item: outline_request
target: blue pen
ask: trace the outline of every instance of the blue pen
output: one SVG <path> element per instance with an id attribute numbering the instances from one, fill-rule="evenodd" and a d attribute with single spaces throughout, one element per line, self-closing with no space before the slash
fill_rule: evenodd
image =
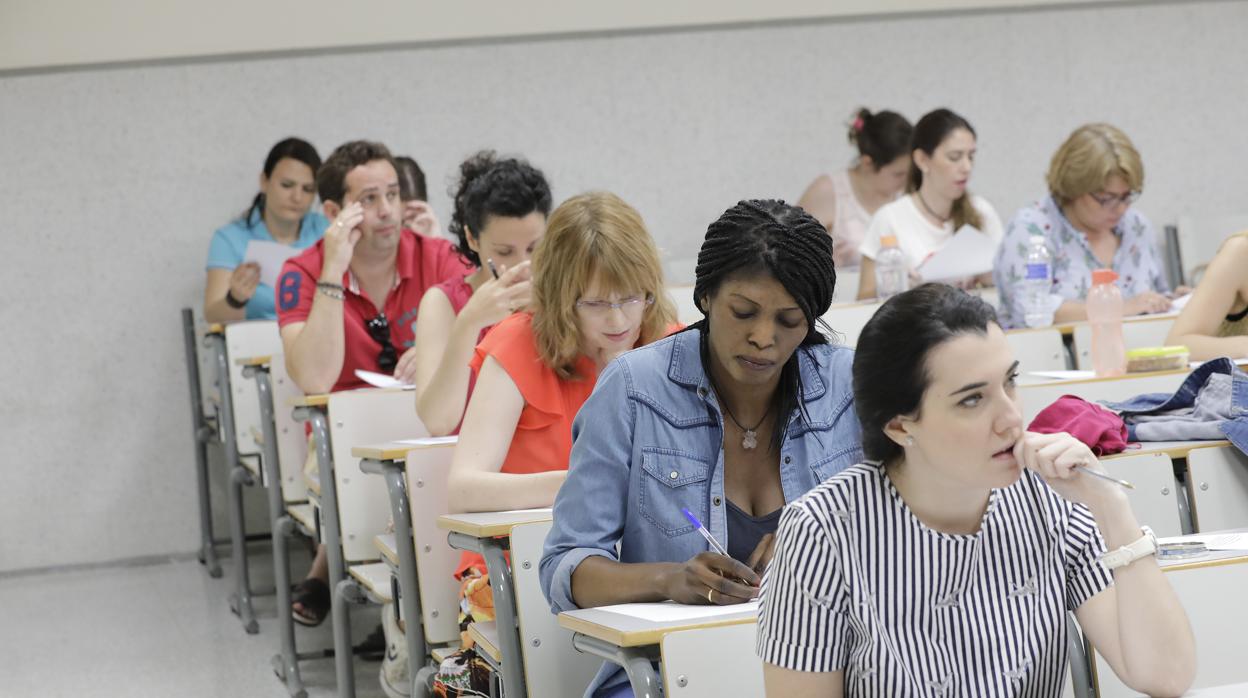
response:
<path id="1" fill-rule="evenodd" d="M 712 535 L 691 511 L 686 508 L 682 508 L 682 511 L 689 521 L 695 526 L 697 530 L 706 540 L 713 551 L 726 557 L 730 557 L 727 552 L 723 547 Z"/>

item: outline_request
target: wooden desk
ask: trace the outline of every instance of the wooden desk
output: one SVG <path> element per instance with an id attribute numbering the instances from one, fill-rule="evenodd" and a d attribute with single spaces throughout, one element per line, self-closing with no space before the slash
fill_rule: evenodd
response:
<path id="1" fill-rule="evenodd" d="M 218 334 L 223 334 L 226 326 L 222 323 L 212 323 L 207 326 L 205 334 L 208 335 Z"/>
<path id="2" fill-rule="evenodd" d="M 518 619 L 518 604 L 515 596 L 513 575 L 505 555 L 510 546 L 509 537 L 513 528 L 524 523 L 552 521 L 552 509 L 534 509 L 497 512 L 450 514 L 439 517 L 438 527 L 448 532 L 448 542 L 454 548 L 481 554 L 485 559 L 493 595 L 498 633 L 497 647 L 502 658 L 500 669 L 505 694 L 510 698 L 527 696 L 523 664 L 523 654 Z"/>
<path id="3" fill-rule="evenodd" d="M 306 395 L 299 397 L 289 399 L 289 406 L 296 408 L 323 408 L 328 406 L 329 400 L 329 394 L 317 394 L 313 395 Z"/>
<path id="4" fill-rule="evenodd" d="M 753 695 L 762 691 L 762 667 L 754 652 L 758 605 L 753 603 L 736 606 L 686 606 L 670 603 L 658 604 L 630 604 L 578 610 L 559 614 L 558 619 L 561 626 L 574 632 L 573 645 L 580 651 L 600 657 L 624 668 L 636 698 L 661 696 L 660 679 L 654 669 L 654 661 L 661 661 L 668 695 L 692 696 Z M 688 611 L 689 616 L 682 619 L 645 618 L 643 614 L 655 611 L 674 612 Z M 713 654 L 708 657 L 705 649 L 714 647 Z M 733 654 L 739 655 L 741 661 L 732 661 Z M 631 607 L 632 613 L 622 612 Z"/>
<path id="5" fill-rule="evenodd" d="M 1175 459 L 1185 459 L 1192 450 L 1203 448 L 1217 448 L 1230 446 L 1230 442 L 1226 440 L 1200 440 L 1192 441 L 1139 442 L 1140 448 L 1133 448 L 1120 453 L 1102 457 L 1100 460 L 1111 460 L 1143 454 L 1163 454 Z"/>
<path id="6" fill-rule="evenodd" d="M 273 355 L 261 355 L 259 356 L 240 357 L 235 359 L 235 364 L 244 367 L 251 367 L 266 366 L 272 363 Z"/>

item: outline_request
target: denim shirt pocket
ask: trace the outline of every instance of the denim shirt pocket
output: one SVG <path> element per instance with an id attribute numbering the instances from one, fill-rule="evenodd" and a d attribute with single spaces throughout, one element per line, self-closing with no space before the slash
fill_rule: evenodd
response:
<path id="1" fill-rule="evenodd" d="M 842 471 L 862 461 L 864 452 L 859 444 L 845 448 L 815 462 L 811 466 L 817 483 L 821 483 Z"/>
<path id="2" fill-rule="evenodd" d="M 642 469 L 639 486 L 639 509 L 641 514 L 669 537 L 677 537 L 695 529 L 680 509 L 687 508 L 708 526 L 709 508 L 708 482 L 711 469 L 710 464 L 690 454 L 671 449 L 655 447 L 642 447 Z"/>

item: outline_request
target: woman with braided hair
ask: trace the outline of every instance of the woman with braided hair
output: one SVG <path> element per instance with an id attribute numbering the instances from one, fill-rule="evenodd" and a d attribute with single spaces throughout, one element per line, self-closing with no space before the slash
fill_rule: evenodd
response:
<path id="1" fill-rule="evenodd" d="M 782 507 L 861 458 L 860 428 L 854 412 L 851 385 L 852 350 L 831 344 L 815 323 L 830 305 L 835 283 L 832 242 L 821 224 L 801 209 L 778 201 L 741 201 L 709 226 L 697 263 L 694 297 L 705 318 L 680 333 L 622 355 L 606 368 L 574 421 L 569 471 L 554 503 L 554 522 L 540 567 L 543 590 L 556 612 L 620 603 L 671 600 L 688 604 L 739 604 L 754 598 L 773 549 L 773 536 Z M 586 695 L 631 696 L 624 672 L 610 664 L 601 670 Z M 698 518 L 727 555 L 714 551 L 684 511 Z"/>

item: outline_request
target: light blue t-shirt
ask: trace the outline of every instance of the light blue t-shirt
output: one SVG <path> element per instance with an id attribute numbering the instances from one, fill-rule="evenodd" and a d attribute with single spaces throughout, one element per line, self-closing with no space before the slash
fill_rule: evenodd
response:
<path id="1" fill-rule="evenodd" d="M 206 268 L 233 270 L 242 263 L 249 241 L 254 239 L 270 242 L 275 242 L 259 214 L 252 211 L 249 221 L 235 220 L 215 231 L 210 245 Z M 276 320 L 275 296 L 273 287 L 261 282 L 245 306 L 247 320 Z M 300 250 L 310 247 L 320 240 L 330 223 L 322 213 L 312 210 L 302 220 L 298 237 L 291 247 Z"/>

